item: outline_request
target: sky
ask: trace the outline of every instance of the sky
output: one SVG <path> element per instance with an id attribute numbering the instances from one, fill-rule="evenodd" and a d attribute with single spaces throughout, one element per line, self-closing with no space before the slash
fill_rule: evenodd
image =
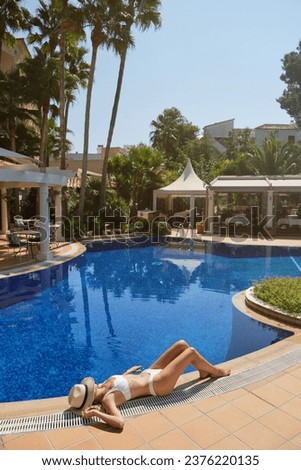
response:
<path id="1" fill-rule="evenodd" d="M 122 91 L 112 146 L 150 144 L 151 123 L 167 108 L 177 107 L 186 119 L 199 127 L 201 133 L 205 125 L 234 118 L 236 128 L 253 128 L 265 123 L 289 124 L 291 118 L 276 101 L 282 94 L 286 84 L 280 80 L 283 56 L 296 49 L 301 38 L 301 0 L 162 0 L 161 16 L 163 25 L 158 30 L 151 29 L 144 33 L 134 31 L 135 47 L 128 54 Z M 99 49 L 92 99 L 90 127 L 89 152 L 95 153 L 98 145 L 105 145 L 108 131 L 118 72 L 119 59 L 111 53 Z M 70 112 L 69 128 L 72 132 L 68 137 L 73 145 L 72 151 L 81 153 L 83 149 L 83 138 L 86 92 L 81 90 Z M 39 0 L 23 0 L 23 4 L 33 13 Z M 90 61 L 90 51 L 86 59 Z"/>

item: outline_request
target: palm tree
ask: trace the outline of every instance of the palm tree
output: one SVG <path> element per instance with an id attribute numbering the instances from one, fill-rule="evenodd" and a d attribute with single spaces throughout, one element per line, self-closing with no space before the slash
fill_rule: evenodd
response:
<path id="1" fill-rule="evenodd" d="M 24 102 L 23 90 L 20 79 L 20 71 L 18 67 L 11 72 L 6 73 L 0 72 L 0 128 L 2 132 L 6 132 L 9 138 L 10 148 L 13 152 L 17 150 L 16 137 L 16 132 L 18 125 L 25 124 L 34 118 L 35 111 L 26 106 Z"/>
<path id="2" fill-rule="evenodd" d="M 92 47 L 91 60 L 88 82 L 86 100 L 83 153 L 82 170 L 82 175 L 79 206 L 78 211 L 80 217 L 82 217 L 84 212 L 84 205 L 87 176 L 89 136 L 91 100 L 97 58 L 97 54 L 100 47 L 109 47 L 111 38 L 113 37 L 116 26 L 116 16 L 120 10 L 121 0 L 78 0 L 82 7 L 82 13 L 84 22 L 91 30 L 90 38 Z"/>
<path id="3" fill-rule="evenodd" d="M 300 164 L 299 164 L 301 153 L 301 147 L 288 143 L 282 144 L 284 143 L 277 139 L 275 135 L 266 138 L 263 144 L 263 147 L 254 146 L 250 153 L 250 163 L 254 170 L 254 173 L 258 175 L 279 175 L 296 174 L 300 169 Z"/>
<path id="4" fill-rule="evenodd" d="M 40 6 L 37 10 L 36 15 L 33 19 L 31 24 L 32 28 L 29 38 L 29 42 L 41 45 L 39 54 L 44 54 L 47 62 L 53 66 L 57 65 L 57 70 L 54 78 L 59 80 L 59 95 L 54 88 L 54 81 L 51 86 L 55 95 L 48 95 L 48 104 L 45 93 L 43 99 L 43 109 L 42 116 L 43 122 L 41 125 L 41 146 L 40 159 L 47 164 L 46 149 L 48 120 L 47 107 L 49 114 L 51 98 L 55 96 L 56 100 L 59 105 L 61 156 L 61 168 L 65 170 L 66 164 L 65 160 L 66 134 L 67 124 L 65 116 L 66 93 L 65 76 L 65 66 L 66 48 L 80 36 L 81 30 L 77 14 L 78 10 L 73 5 L 69 5 L 67 0 L 39 0 Z M 49 76 L 48 83 L 50 85 L 51 78 Z"/>
<path id="5" fill-rule="evenodd" d="M 37 13 L 32 22 L 32 27 L 35 28 L 30 37 L 30 42 L 40 44 L 45 53 L 48 53 L 50 57 L 57 57 L 58 52 L 57 50 L 59 47 L 59 59 L 60 81 L 59 104 L 60 127 L 61 143 L 61 168 L 65 169 L 66 165 L 65 160 L 65 141 L 66 137 L 65 120 L 64 114 L 65 110 L 65 46 L 66 32 L 65 23 L 66 13 L 68 10 L 68 0 L 49 0 L 48 3 L 43 0 L 39 0 L 41 6 L 37 9 Z"/>
<path id="6" fill-rule="evenodd" d="M 47 147 L 48 121 L 51 113 L 57 113 L 57 105 L 59 101 L 59 77 L 58 58 L 44 53 L 42 49 L 35 49 L 36 55 L 27 59 L 19 65 L 22 71 L 21 79 L 24 84 L 24 90 L 27 102 L 31 102 L 38 109 L 40 136 L 40 160 L 44 166 L 48 165 Z"/>
<path id="7" fill-rule="evenodd" d="M 69 129 L 68 128 L 68 123 L 69 111 L 70 107 L 75 101 L 75 92 L 81 88 L 86 88 L 89 75 L 89 71 L 90 65 L 86 62 L 84 58 L 88 52 L 86 48 L 82 46 L 79 46 L 77 42 L 72 41 L 68 41 L 67 45 L 65 61 L 65 130 Z M 65 137 L 66 139 L 67 131 Z"/>
<path id="8" fill-rule="evenodd" d="M 31 21 L 31 32 L 29 36 L 29 44 L 39 44 L 39 49 L 36 48 L 37 55 L 33 60 L 33 67 L 36 72 L 39 67 L 46 67 L 41 73 L 47 70 L 49 74 L 51 69 L 55 76 L 56 86 L 52 77 L 45 76 L 45 88 L 38 87 L 38 91 L 36 95 L 34 101 L 37 105 L 40 111 L 40 132 L 41 136 L 40 159 L 46 167 L 47 163 L 47 145 L 48 123 L 49 115 L 51 104 L 51 100 L 55 94 L 57 103 L 60 101 L 57 93 L 58 81 L 58 54 L 57 50 L 59 43 L 59 36 L 61 25 L 58 7 L 58 2 L 55 0 L 50 0 L 47 2 L 43 0 L 39 0 L 40 5 Z M 26 71 L 27 77 L 31 75 L 29 68 L 27 67 Z"/>
<path id="9" fill-rule="evenodd" d="M 61 169 L 66 169 L 66 155 L 65 157 L 66 149 L 66 119 L 65 115 L 66 109 L 66 56 L 68 46 L 77 45 L 78 39 L 84 36 L 84 31 L 82 27 L 82 19 L 77 8 L 67 2 L 69 0 L 53 0 L 59 3 L 58 7 L 60 22 L 59 47 L 60 65 L 60 87 L 59 104 L 61 153 Z"/>
<path id="10" fill-rule="evenodd" d="M 65 110 L 65 67 L 66 45 L 66 32 L 65 21 L 67 17 L 68 4 L 68 0 L 61 0 L 60 18 L 61 22 L 59 41 L 60 57 L 60 82 L 59 105 L 60 127 L 60 141 L 61 159 L 61 163 L 60 168 L 64 170 L 66 167 L 66 159 L 65 155 L 66 149 L 66 133 Z"/>
<path id="11" fill-rule="evenodd" d="M 85 62 L 84 57 L 88 51 L 83 47 L 79 46 L 77 39 L 68 34 L 67 38 L 65 37 L 64 41 L 61 41 L 60 56 L 60 68 L 61 72 L 60 77 L 60 141 L 60 169 L 66 169 L 66 153 L 67 149 L 66 145 L 67 141 L 68 122 L 70 105 L 75 101 L 75 91 L 81 87 L 86 89 L 89 72 L 89 65 Z M 66 187 L 62 189 L 62 214 L 66 216 L 68 211 L 67 202 L 67 189 Z"/>
<path id="12" fill-rule="evenodd" d="M 123 79 L 128 48 L 134 45 L 133 39 L 131 35 L 131 30 L 134 25 L 144 32 L 152 26 L 156 28 L 160 27 L 161 23 L 161 19 L 159 9 L 161 5 L 161 0 L 124 0 L 124 11 L 122 12 L 123 18 L 121 17 L 122 30 L 121 31 L 121 41 L 117 39 L 114 44 L 116 52 L 120 55 L 120 63 L 117 83 L 108 134 L 102 170 L 101 192 L 100 199 L 100 207 L 104 207 L 106 202 L 107 169 L 112 139 L 115 126 L 119 103 Z"/>
<path id="13" fill-rule="evenodd" d="M 176 161 L 181 160 L 181 150 L 189 141 L 197 138 L 199 132 L 199 128 L 188 121 L 177 108 L 173 107 L 174 108 L 166 109 L 156 118 L 158 119 L 151 122 L 151 126 L 153 129 L 150 134 L 150 141 L 155 149 L 162 151 L 169 160 L 169 166 L 173 168 L 173 162 Z"/>
<path id="14" fill-rule="evenodd" d="M 4 40 L 9 46 L 14 46 L 15 40 L 14 35 L 9 31 L 15 32 L 19 30 L 25 30 L 29 28 L 29 23 L 31 15 L 29 11 L 25 8 L 21 6 L 22 0 L 1 0 L 0 9 L 0 65 L 1 67 L 2 55 L 2 49 Z"/>

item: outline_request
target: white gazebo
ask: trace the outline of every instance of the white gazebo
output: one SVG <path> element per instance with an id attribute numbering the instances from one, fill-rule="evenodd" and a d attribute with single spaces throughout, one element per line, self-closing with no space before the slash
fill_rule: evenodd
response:
<path id="1" fill-rule="evenodd" d="M 51 259 L 52 255 L 50 251 L 49 240 L 49 187 L 53 187 L 57 189 L 57 194 L 55 202 L 56 212 L 56 219 L 60 220 L 62 216 L 61 201 L 61 187 L 66 186 L 69 178 L 74 176 L 74 172 L 63 170 L 56 168 L 43 168 L 38 167 L 39 161 L 23 155 L 0 148 L 0 178 L 1 200 L 1 230 L 4 234 L 8 228 L 7 206 L 5 197 L 7 188 L 16 188 L 35 187 L 39 188 L 40 198 L 40 216 L 43 221 L 43 226 L 44 232 L 48 235 L 41 241 L 38 257 L 41 260 Z"/>
<path id="2" fill-rule="evenodd" d="M 211 182 L 208 188 L 208 217 L 216 215 L 215 211 L 216 203 L 216 198 L 219 194 L 238 193 L 254 193 L 260 195 L 261 201 L 261 216 L 274 216 L 276 224 L 277 208 L 277 199 L 285 193 L 288 196 L 292 194 L 298 194 L 301 201 L 301 175 L 277 175 L 275 176 L 220 176 Z M 267 224 L 270 228 L 273 224 L 271 218 Z M 293 214 L 290 221 L 294 221 L 297 215 Z M 300 224 L 301 227 L 301 219 Z"/>
<path id="3" fill-rule="evenodd" d="M 193 227 L 195 223 L 195 199 L 198 197 L 202 197 L 206 198 L 207 194 L 207 186 L 196 174 L 189 159 L 183 172 L 179 178 L 175 181 L 167 186 L 153 191 L 153 209 L 155 212 L 157 205 L 157 198 L 159 197 L 168 198 L 168 206 L 169 210 L 173 210 L 173 198 L 178 197 L 190 197 L 190 212 L 191 218 L 190 222 Z"/>

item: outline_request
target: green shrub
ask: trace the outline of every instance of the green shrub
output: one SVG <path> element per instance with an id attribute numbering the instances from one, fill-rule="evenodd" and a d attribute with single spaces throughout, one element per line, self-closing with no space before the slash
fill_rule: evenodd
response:
<path id="1" fill-rule="evenodd" d="M 160 221 L 154 220 L 156 221 L 153 221 L 151 226 L 153 235 L 157 235 L 158 237 L 168 235 L 171 233 L 171 227 L 169 223 L 164 221 Z"/>
<path id="2" fill-rule="evenodd" d="M 254 296 L 258 299 L 283 311 L 293 316 L 297 316 L 301 314 L 301 277 L 292 278 L 290 277 L 276 277 L 262 280 L 254 285 Z"/>

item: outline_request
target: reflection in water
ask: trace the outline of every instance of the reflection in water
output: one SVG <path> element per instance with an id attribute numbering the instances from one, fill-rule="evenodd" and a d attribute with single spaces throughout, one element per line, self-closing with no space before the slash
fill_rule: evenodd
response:
<path id="1" fill-rule="evenodd" d="M 250 286 L 253 281 L 268 275 L 300 275 L 299 271 L 290 258 L 266 257 L 259 258 L 216 255 L 208 252 L 186 251 L 157 246 L 145 248 L 115 250 L 86 254 L 68 264 L 34 275 L 1 280 L 0 285 L 0 390 L 0 401 L 8 401 L 66 395 L 71 385 L 90 374 L 100 381 L 113 373 L 121 372 L 135 363 L 146 367 L 167 347 L 177 339 L 184 338 L 215 363 L 261 348 L 283 337 L 281 331 L 260 325 L 232 308 L 231 298 L 234 293 Z"/>
<path id="2" fill-rule="evenodd" d="M 154 338 L 150 336 L 160 333 L 162 329 L 170 327 L 170 320 L 166 318 L 165 312 L 170 312 L 176 322 L 183 327 L 173 339 L 191 335 L 189 323 L 201 326 L 202 331 L 197 331 L 196 337 L 208 341 L 211 335 L 216 341 L 212 347 L 213 359 L 217 357 L 215 348 L 223 349 L 223 359 L 239 355 L 239 350 L 249 352 L 265 342 L 265 335 L 257 334 L 258 323 L 248 318 L 249 328 L 236 320 L 242 315 L 232 314 L 231 294 L 250 286 L 254 280 L 283 270 L 284 265 L 278 258 L 264 257 L 258 259 L 217 256 L 209 253 L 186 251 L 158 247 L 149 249 L 123 250 L 92 254 L 87 256 L 88 262 L 86 266 L 88 282 L 92 290 L 103 289 L 103 306 L 110 335 L 116 339 L 116 343 L 110 342 L 110 348 L 119 359 L 123 348 L 128 348 L 128 343 L 135 345 L 126 335 L 130 336 L 131 318 L 135 316 L 131 310 L 139 303 L 139 318 L 133 329 L 137 343 L 142 333 L 146 328 L 149 332 L 149 337 L 144 336 L 146 341 L 152 342 Z M 254 330 L 257 340 L 239 341 L 242 336 L 238 331 L 245 327 L 251 339 L 250 329 Z M 153 325 L 148 325 L 152 319 L 141 313 L 150 310 L 144 307 L 146 302 L 152 304 L 151 314 L 153 318 Z M 279 339 L 276 332 L 272 331 L 268 344 Z M 221 323 L 221 331 L 216 334 L 217 322 Z M 294 275 L 299 273 L 292 273 L 292 265 L 286 270 Z M 120 327 L 120 314 L 123 321 L 121 334 Z M 160 319 L 155 316 L 159 307 Z M 169 309 L 166 305 L 174 305 L 175 309 Z M 110 304 L 113 304 L 113 315 L 110 311 Z M 124 315 L 119 312 L 117 308 L 122 308 Z M 141 342 L 142 348 L 149 343 Z"/>
<path id="3" fill-rule="evenodd" d="M 175 302 L 185 290 L 189 284 L 190 278 L 194 271 L 203 261 L 199 259 L 191 260 L 183 254 L 178 254 L 175 258 L 165 257 L 161 257 L 161 251 L 157 253 L 144 249 L 139 249 L 135 250 L 119 250 L 118 252 L 87 254 L 89 267 L 85 268 L 90 271 L 91 266 L 88 255 L 92 256 L 93 271 L 88 273 L 87 278 L 94 290 L 105 284 L 114 295 L 117 298 L 122 296 L 126 290 L 129 290 L 132 298 L 155 298 L 159 301 L 163 301 Z M 172 250 L 164 250 L 165 254 L 172 255 Z M 191 265 L 187 271 L 188 264 L 195 266 L 191 271 Z M 190 270 L 189 276 L 186 274 Z"/>
<path id="4" fill-rule="evenodd" d="M 89 303 L 88 292 L 86 282 L 86 277 L 84 269 L 80 268 L 80 274 L 82 293 L 85 318 L 86 343 L 88 348 L 91 347 L 91 331 L 90 318 Z"/>
<path id="5" fill-rule="evenodd" d="M 102 287 L 104 305 L 109 333 L 110 337 L 116 337 L 116 334 L 115 334 L 112 322 L 112 319 L 110 314 L 108 296 L 107 288 L 104 284 Z"/>

